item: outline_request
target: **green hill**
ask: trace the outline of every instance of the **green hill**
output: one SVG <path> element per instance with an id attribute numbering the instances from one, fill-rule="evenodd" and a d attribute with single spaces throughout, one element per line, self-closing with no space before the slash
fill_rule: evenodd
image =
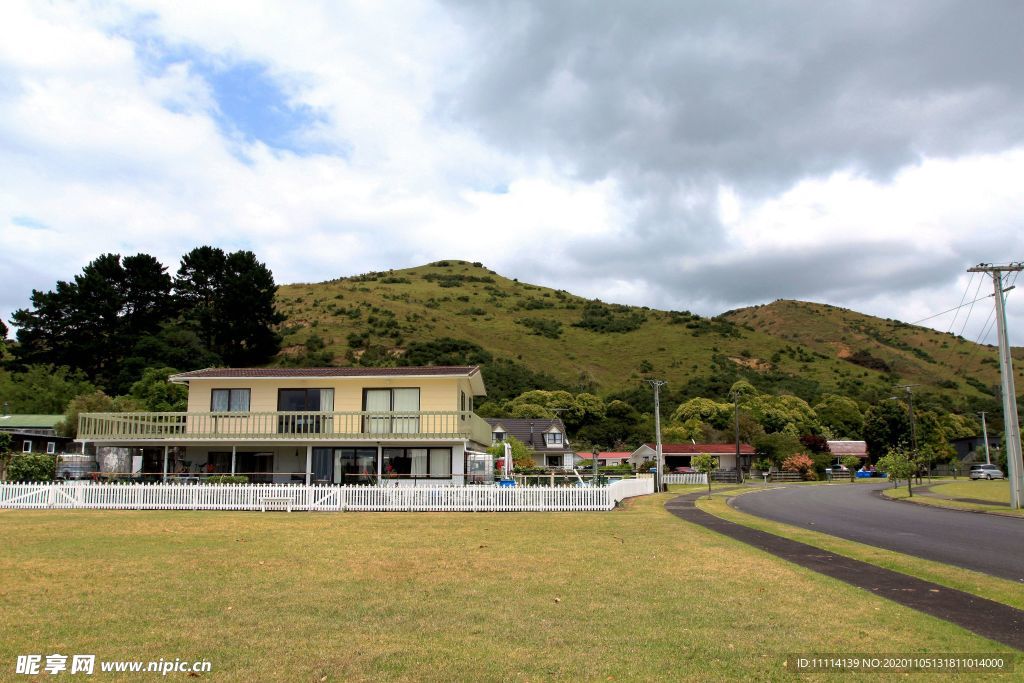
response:
<path id="1" fill-rule="evenodd" d="M 569 390 L 588 390 L 604 395 L 637 393 L 645 376 L 668 379 L 673 400 L 697 395 L 724 396 L 732 382 L 743 376 L 763 390 L 793 393 L 813 402 L 825 393 L 840 393 L 870 402 L 892 395 L 892 384 L 913 383 L 951 409 L 967 410 L 990 402 L 999 379 L 995 351 L 947 334 L 826 305 L 787 301 L 733 311 L 712 319 L 682 312 L 609 304 L 505 278 L 477 263 L 442 261 L 415 268 L 367 274 L 322 283 L 283 285 L 278 292 L 278 309 L 288 317 L 281 329 L 285 341 L 277 365 L 392 365 L 432 358 L 426 344 L 445 339 L 462 340 L 470 363 L 474 347 L 483 349 L 494 368 L 487 376 L 492 395 L 512 392 L 504 381 L 494 381 L 499 364 L 507 371 L 541 373 L 533 381 L 547 381 Z"/>

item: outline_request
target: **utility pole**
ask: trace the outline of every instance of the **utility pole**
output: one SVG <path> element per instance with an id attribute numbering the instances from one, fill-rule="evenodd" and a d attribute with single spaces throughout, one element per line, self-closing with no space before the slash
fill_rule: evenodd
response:
<path id="1" fill-rule="evenodd" d="M 739 411 L 739 395 L 734 393 L 733 397 L 735 409 L 735 446 L 736 448 L 735 457 L 737 472 L 738 483 L 743 484 L 743 477 L 742 468 L 740 464 L 740 434 Z"/>
<path id="2" fill-rule="evenodd" d="M 1003 265 L 981 264 L 967 271 L 988 273 L 993 279 L 995 298 L 997 330 L 999 342 L 999 352 L 1001 383 L 1004 417 L 1004 436 L 1011 493 L 1010 508 L 1019 510 L 1024 504 L 1021 493 L 1024 488 L 1024 463 L 1022 463 L 1021 440 L 1011 355 L 1006 326 L 1006 317 L 1004 293 L 1003 272 L 1019 272 L 1024 269 L 1024 263 L 1016 262 Z"/>
<path id="3" fill-rule="evenodd" d="M 659 492 L 663 491 L 663 475 L 664 461 L 661 435 L 660 416 L 660 388 L 668 383 L 667 381 L 654 379 L 644 380 L 654 388 L 654 401 L 656 444 L 656 469 L 655 490 Z"/>
<path id="4" fill-rule="evenodd" d="M 915 412 L 914 412 L 912 388 L 919 385 L 898 385 L 893 388 L 904 389 L 907 397 L 911 430 L 911 438 L 912 456 L 915 461 L 917 460 L 917 448 L 916 427 Z M 929 484 L 931 481 L 931 462 L 929 459 L 928 468 L 928 472 Z M 920 483 L 920 479 L 918 476 L 918 483 Z"/>
<path id="5" fill-rule="evenodd" d="M 985 417 L 986 413 L 981 410 L 980 415 L 982 420 L 983 432 L 983 437 L 985 448 L 986 464 L 991 464 L 990 450 L 989 445 L 987 434 L 987 429 Z"/>

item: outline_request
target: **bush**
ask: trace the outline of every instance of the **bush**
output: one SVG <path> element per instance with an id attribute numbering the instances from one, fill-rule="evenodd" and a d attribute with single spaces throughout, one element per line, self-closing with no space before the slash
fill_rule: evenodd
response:
<path id="1" fill-rule="evenodd" d="M 55 477 L 56 469 L 56 456 L 44 454 L 15 455 L 8 466 L 8 479 L 15 481 L 49 481 Z"/>
<path id="2" fill-rule="evenodd" d="M 515 320 L 515 322 L 526 327 L 530 330 L 530 334 L 544 337 L 554 339 L 560 338 L 562 331 L 562 326 L 559 321 L 530 317 L 526 317 Z"/>
<path id="3" fill-rule="evenodd" d="M 245 475 L 215 475 L 205 479 L 203 483 L 212 484 L 245 484 L 249 483 L 249 477 Z"/>
<path id="4" fill-rule="evenodd" d="M 799 472 L 804 480 L 813 481 L 817 479 L 814 460 L 805 454 L 795 454 L 785 459 L 782 464 L 783 471 L 794 472 Z"/>

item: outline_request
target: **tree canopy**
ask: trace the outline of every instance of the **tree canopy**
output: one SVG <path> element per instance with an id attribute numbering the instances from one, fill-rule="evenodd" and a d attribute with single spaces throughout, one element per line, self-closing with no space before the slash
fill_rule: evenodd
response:
<path id="1" fill-rule="evenodd" d="M 274 327 L 284 319 L 274 309 L 276 287 L 271 273 L 249 250 L 230 253 L 211 247 L 200 247 L 185 255 L 174 280 L 156 258 L 144 253 L 123 257 L 117 254 L 103 254 L 86 265 L 71 281 L 59 281 L 52 291 L 32 291 L 31 307 L 15 311 L 11 320 L 18 328 L 13 354 L 18 369 L 24 370 L 33 365 L 63 367 L 82 372 L 88 381 L 112 393 L 126 393 L 147 368 L 172 364 L 185 370 L 217 364 L 248 365 L 268 362 L 279 349 L 280 339 Z"/>

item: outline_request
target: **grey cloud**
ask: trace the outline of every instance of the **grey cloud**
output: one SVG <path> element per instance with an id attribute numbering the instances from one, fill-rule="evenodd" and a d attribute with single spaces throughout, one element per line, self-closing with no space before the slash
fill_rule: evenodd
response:
<path id="1" fill-rule="evenodd" d="M 525 274 L 553 283 L 587 275 L 603 264 L 614 264 L 616 273 L 643 283 L 658 299 L 641 303 L 711 312 L 782 297 L 860 302 L 924 288 L 950 286 L 968 265 L 1024 244 L 1008 245 L 967 235 L 955 254 L 933 253 L 934 245 L 909 236 L 881 246 L 844 234 L 841 246 L 803 247 L 799 251 L 735 252 L 719 222 L 715 200 L 719 186 L 732 186 L 746 203 L 777 195 L 803 179 L 847 170 L 885 183 L 897 170 L 926 158 L 1008 150 L 1024 142 L 1024 44 L 1018 33 L 1024 22 L 1024 4 L 1010 0 L 974 3 L 939 0 L 843 2 L 616 2 L 524 0 L 513 3 L 449 2 L 451 9 L 478 46 L 459 89 L 438 96 L 437 115 L 477 131 L 486 141 L 525 158 L 547 157 L 583 181 L 611 178 L 619 184 L 629 214 L 622 238 L 581 240 L 566 246 L 567 259 L 555 267 L 532 263 Z M 681 255 L 698 257 L 699 265 L 681 268 Z"/>
<path id="2" fill-rule="evenodd" d="M 478 38 L 479 52 L 460 91 L 445 94 L 443 114 L 470 125 L 501 146 L 527 154 L 545 153 L 571 166 L 582 179 L 614 177 L 640 184 L 651 174 L 701 181 L 724 181 L 750 192 L 763 186 L 773 192 L 801 177 L 847 168 L 882 176 L 925 155 L 951 155 L 1002 148 L 1024 139 L 1024 118 L 1018 116 L 1024 96 L 1024 43 L 1017 34 L 1024 23 L 1024 6 L 1016 2 L 758 2 L 538 2 L 459 4 L 456 13 Z"/>

